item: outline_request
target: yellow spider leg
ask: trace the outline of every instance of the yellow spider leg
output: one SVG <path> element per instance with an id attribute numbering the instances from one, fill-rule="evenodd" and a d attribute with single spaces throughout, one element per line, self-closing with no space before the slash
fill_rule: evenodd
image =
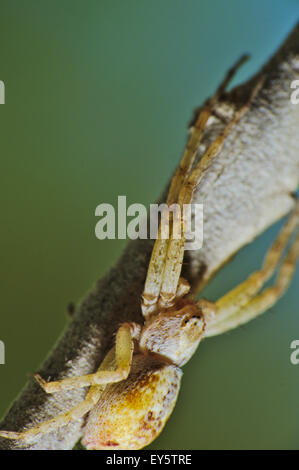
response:
<path id="1" fill-rule="evenodd" d="M 102 367 L 95 373 L 82 376 L 68 378 L 57 381 L 47 382 L 37 374 L 34 376 L 43 389 L 48 393 L 53 393 L 61 391 L 95 385 L 105 385 L 105 384 L 118 382 L 127 378 L 130 370 L 134 346 L 133 337 L 133 331 L 134 325 L 127 323 L 121 325 L 117 332 L 116 337 L 115 352 L 117 368 L 114 370 L 102 370 Z"/>
<path id="2" fill-rule="evenodd" d="M 192 199 L 193 193 L 195 189 L 201 181 L 202 177 L 214 159 L 220 152 L 227 136 L 230 132 L 232 127 L 236 125 L 248 109 L 252 101 L 258 92 L 263 82 L 259 81 L 253 90 L 247 102 L 236 112 L 234 117 L 227 125 L 223 131 L 208 148 L 186 182 L 182 186 L 179 196 L 179 204 L 181 208 L 181 214 L 183 214 L 183 208 L 185 204 L 190 204 Z M 181 237 L 171 239 L 168 249 L 161 290 L 161 298 L 164 305 L 167 306 L 175 296 L 182 265 L 184 253 L 186 223 L 182 215 L 180 220 L 175 220 L 174 223 L 181 223 L 180 231 L 175 227 L 176 233 L 181 233 Z"/>
<path id="3" fill-rule="evenodd" d="M 142 303 L 141 307 L 143 316 L 145 319 L 152 314 L 155 310 L 160 291 L 163 278 L 163 273 L 165 261 L 169 240 L 161 238 L 161 227 L 159 227 L 158 237 L 157 238 L 154 245 L 149 265 L 146 278 L 144 290 L 142 296 Z"/>
<path id="4" fill-rule="evenodd" d="M 213 324 L 209 325 L 205 333 L 207 337 L 218 335 L 237 327 L 255 318 L 259 315 L 263 313 L 276 303 L 280 296 L 284 294 L 290 283 L 294 273 L 299 254 L 299 233 L 292 244 L 290 249 L 281 266 L 276 281 L 274 285 L 265 289 L 262 293 L 254 297 L 245 305 L 232 315 Z"/>
<path id="5" fill-rule="evenodd" d="M 170 206 L 177 201 L 180 191 L 188 176 L 191 169 L 202 138 L 203 133 L 216 101 L 226 88 L 239 67 L 249 58 L 244 54 L 228 72 L 225 78 L 218 88 L 215 94 L 206 104 L 199 114 L 192 129 L 184 152 L 180 163 L 171 182 L 166 205 Z M 160 225 L 157 239 L 154 246 L 149 265 L 143 294 L 142 311 L 145 318 L 154 312 L 160 293 L 163 280 L 163 275 L 170 238 L 166 239 L 161 238 L 161 225 Z"/>
<path id="6" fill-rule="evenodd" d="M 167 203 L 170 205 L 177 201 L 180 190 L 188 176 L 189 172 L 192 167 L 199 146 L 208 120 L 215 104 L 219 98 L 224 92 L 240 66 L 248 59 L 248 55 L 243 55 L 233 66 L 228 72 L 216 91 L 213 97 L 209 99 L 199 114 L 193 126 L 184 152 L 180 163 L 171 182 Z"/>
<path id="7" fill-rule="evenodd" d="M 142 311 L 145 318 L 152 314 L 155 309 L 160 293 L 168 247 L 170 242 L 171 232 L 168 239 L 162 238 L 161 233 L 161 223 L 160 225 L 158 235 L 154 245 L 149 265 L 143 294 Z M 204 130 L 208 119 L 211 113 L 211 106 L 206 106 L 199 115 L 194 126 L 181 161 L 172 180 L 167 200 L 168 206 L 176 202 L 181 186 L 185 181 L 191 168 Z M 171 228 L 173 216 L 169 222 Z"/>
<path id="8" fill-rule="evenodd" d="M 67 424 L 72 421 L 78 420 L 92 409 L 98 401 L 105 387 L 101 385 L 97 385 L 91 387 L 84 401 L 83 401 L 68 411 L 54 418 L 36 425 L 32 428 L 22 432 L 0 431 L 0 437 L 28 442 L 34 441 L 40 434 L 45 434 L 55 430 Z M 108 352 L 98 370 L 113 370 L 115 367 L 115 351 L 114 348 Z"/>
<path id="9" fill-rule="evenodd" d="M 248 55 L 243 55 L 233 66 L 228 72 L 216 91 L 213 97 L 209 99 L 199 114 L 193 126 L 184 152 L 180 163 L 171 182 L 168 197 L 167 204 L 170 205 L 176 202 L 181 188 L 188 176 L 190 170 L 192 166 L 208 120 L 211 115 L 214 105 L 226 89 L 229 83 L 241 65 L 248 59 Z"/>
<path id="10" fill-rule="evenodd" d="M 295 210 L 284 225 L 265 258 L 262 268 L 258 271 L 254 272 L 249 278 L 218 300 L 215 305 L 216 309 L 216 314 L 213 321 L 219 323 L 238 312 L 241 308 L 247 304 L 249 300 L 257 294 L 263 286 L 273 275 L 279 263 L 285 249 L 291 237 L 298 228 L 299 226 L 299 201 L 297 201 Z"/>

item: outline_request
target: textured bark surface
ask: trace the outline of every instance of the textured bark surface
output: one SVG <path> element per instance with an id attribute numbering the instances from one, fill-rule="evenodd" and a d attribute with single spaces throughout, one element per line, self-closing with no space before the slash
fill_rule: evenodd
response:
<path id="1" fill-rule="evenodd" d="M 193 202 L 204 203 L 204 244 L 201 251 L 186 252 L 185 275 L 193 286 L 198 285 L 202 287 L 221 266 L 243 246 L 284 215 L 293 207 L 292 193 L 297 190 L 299 182 L 299 153 L 297 148 L 299 123 L 299 106 L 291 103 L 291 81 L 299 78 L 299 26 L 297 26 L 282 47 L 256 76 L 223 97 L 216 114 L 209 122 L 198 157 L 202 155 L 205 147 L 220 131 L 237 106 L 244 102 L 259 76 L 264 76 L 265 81 L 251 108 L 228 138 L 221 153 L 209 169 L 196 192 Z M 96 283 L 80 305 L 68 327 L 52 351 L 39 372 L 47 379 L 56 379 L 68 376 L 85 374 L 95 370 L 113 339 L 113 335 L 121 322 L 130 320 L 141 321 L 140 300 L 153 242 L 137 240 L 129 243 L 121 258 L 105 277 Z M 14 403 L 0 427 L 7 430 L 19 431 L 64 412 L 84 398 L 86 390 L 70 391 L 53 395 L 47 395 L 31 380 Z M 83 419 L 40 438 L 34 444 L 25 446 L 15 441 L 0 439 L 0 449 L 26 448 L 37 449 L 71 449 L 82 434 Z"/>

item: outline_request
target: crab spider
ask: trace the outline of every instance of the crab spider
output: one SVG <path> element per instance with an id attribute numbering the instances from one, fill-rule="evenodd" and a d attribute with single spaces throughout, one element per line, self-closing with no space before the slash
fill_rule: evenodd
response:
<path id="1" fill-rule="evenodd" d="M 82 387 L 90 387 L 84 401 L 65 413 L 21 432 L 0 431 L 0 437 L 32 442 L 41 434 L 50 432 L 89 413 L 82 443 L 89 449 L 140 449 L 151 443 L 162 430 L 175 405 L 179 390 L 182 373 L 181 368 L 192 356 L 203 338 L 220 334 L 248 321 L 261 314 L 274 304 L 285 291 L 291 280 L 299 253 L 299 234 L 291 241 L 299 226 L 299 202 L 270 249 L 260 270 L 254 273 L 244 282 L 214 303 L 202 299 L 197 301 L 188 294 L 190 289 L 188 282 L 180 276 L 184 252 L 185 237 L 175 238 L 171 235 L 168 240 L 161 237 L 161 226 L 152 253 L 142 298 L 143 325 L 135 323 L 124 323 L 118 328 L 114 347 L 108 352 L 96 373 L 51 382 L 47 382 L 36 373 L 35 378 L 47 394 Z M 247 102 L 239 109 L 221 133 L 206 151 L 194 169 L 194 162 L 206 124 L 218 100 L 238 66 L 244 61 L 243 57 L 229 72 L 212 99 L 207 102 L 196 118 L 180 164 L 172 180 L 167 200 L 168 205 L 176 203 L 182 207 L 192 201 L 193 192 L 213 159 L 220 152 L 226 137 L 246 112 L 260 89 L 261 81 L 256 85 Z M 172 234 L 177 233 L 175 224 L 180 224 L 182 234 L 185 230 L 185 223 L 183 217 L 173 220 Z M 263 287 L 277 270 L 277 277 L 273 285 L 261 291 Z M 289 242 L 291 246 L 283 260 L 283 254 Z"/>

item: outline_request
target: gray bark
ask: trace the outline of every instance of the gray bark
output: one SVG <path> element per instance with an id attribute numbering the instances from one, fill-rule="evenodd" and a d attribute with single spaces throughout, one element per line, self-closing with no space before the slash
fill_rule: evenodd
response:
<path id="1" fill-rule="evenodd" d="M 299 178 L 299 153 L 297 148 L 299 123 L 299 106 L 291 103 L 291 81 L 299 78 L 299 25 L 297 25 L 282 47 L 254 78 L 223 96 L 217 110 L 217 117 L 211 120 L 205 133 L 203 142 L 198 155 L 199 159 L 207 145 L 221 130 L 234 109 L 246 100 L 258 77 L 264 76 L 265 80 L 262 88 L 250 109 L 228 138 L 223 149 L 208 171 L 195 193 L 194 202 L 204 203 L 204 244 L 202 250 L 186 252 L 185 275 L 193 286 L 203 287 L 217 270 L 225 263 L 243 246 L 251 241 L 273 223 L 290 211 L 294 203 L 293 194 L 298 188 Z M 72 320 L 39 371 L 45 379 L 54 379 L 89 373 L 95 370 L 112 341 L 119 323 L 132 320 L 141 322 L 140 301 L 152 246 L 151 240 L 129 242 L 119 261 L 104 278 L 97 282 L 81 303 Z M 86 390 L 77 390 L 47 396 L 31 379 L 0 425 L 1 429 L 19 431 L 36 423 L 51 418 L 75 405 L 84 398 Z M 35 449 L 71 449 L 82 434 L 84 419 L 40 438 L 34 444 L 25 446 L 19 442 L 0 439 L 0 449 L 30 448 Z"/>

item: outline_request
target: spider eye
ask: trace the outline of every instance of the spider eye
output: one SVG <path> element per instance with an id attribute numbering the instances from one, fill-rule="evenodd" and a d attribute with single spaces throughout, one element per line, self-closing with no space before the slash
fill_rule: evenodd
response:
<path id="1" fill-rule="evenodd" d="M 197 325 L 197 320 L 199 320 L 202 318 L 198 315 L 193 315 L 192 317 L 186 318 L 182 321 L 182 326 L 183 326 L 187 325 L 190 320 L 193 320 L 195 325 Z"/>

